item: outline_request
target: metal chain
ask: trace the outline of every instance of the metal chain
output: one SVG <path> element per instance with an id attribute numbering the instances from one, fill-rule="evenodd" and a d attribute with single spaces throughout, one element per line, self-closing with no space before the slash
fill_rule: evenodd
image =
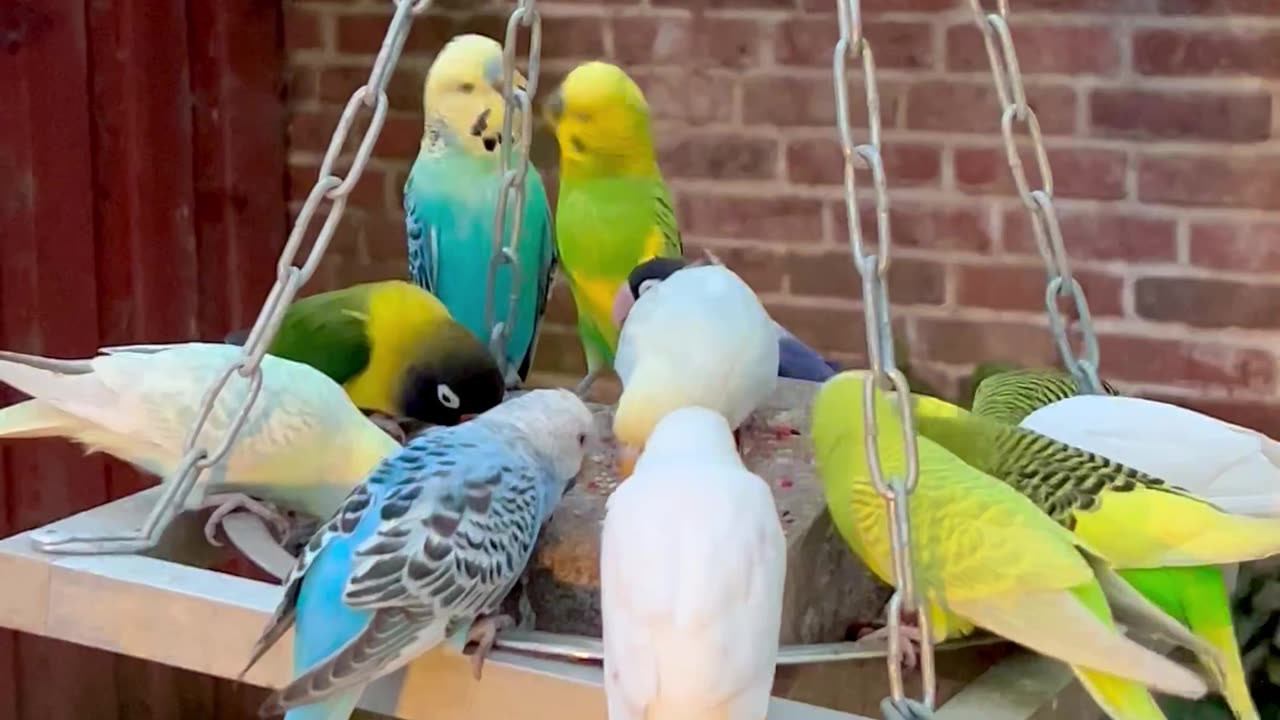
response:
<path id="1" fill-rule="evenodd" d="M 863 35 L 859 0 L 837 0 L 840 37 L 834 49 L 833 68 L 838 125 L 844 160 L 844 185 L 850 240 L 855 266 L 862 280 L 868 358 L 871 371 L 864 386 L 864 426 L 869 475 L 877 491 L 885 500 L 889 522 L 895 591 L 888 606 L 890 698 L 896 702 L 905 699 L 901 662 L 904 612 L 914 611 L 921 634 L 921 668 L 924 705 L 932 709 L 936 693 L 934 658 L 929 618 L 916 592 L 911 551 L 908 501 L 919 479 L 916 440 L 908 381 L 894 363 L 892 328 L 886 278 L 890 264 L 891 249 L 887 186 L 880 144 L 880 106 L 875 65 L 871 45 Z M 896 392 L 906 457 L 906 476 L 884 481 L 877 443 L 879 430 L 873 398 L 878 386 Z M 861 158 L 871 170 L 878 227 L 876 251 L 865 254 L 856 189 L 855 158 Z M 847 72 L 848 64 L 861 60 L 870 139 L 867 144 L 855 145 L 851 127 Z"/>
<path id="2" fill-rule="evenodd" d="M 487 279 L 485 326 L 491 328 L 490 348 L 505 378 L 513 371 L 506 363 L 506 350 L 517 313 L 521 287 L 518 251 L 522 226 L 533 124 L 532 100 L 535 95 L 539 78 L 542 35 L 541 18 L 534 0 L 521 0 L 508 20 L 504 42 L 503 63 L 503 82 L 504 112 L 500 143 L 501 183 L 495 213 L 493 240 Z M 495 288 L 499 266 L 510 265 L 510 293 L 504 321 L 495 326 Z M 526 89 L 515 87 L 516 53 L 521 26 L 530 28 L 531 37 L 527 60 L 528 73 Z M 515 114 L 521 112 L 519 140 L 513 137 Z M 510 225 L 506 222 L 508 206 L 513 211 Z"/>
<path id="3" fill-rule="evenodd" d="M 228 366 L 204 394 L 196 420 L 184 439 L 184 457 L 173 474 L 165 479 L 165 490 L 138 533 L 140 538 L 150 538 L 150 546 L 198 487 L 202 473 L 225 459 L 247 420 L 262 387 L 261 361 L 278 331 L 286 310 L 300 289 L 314 274 L 344 213 L 349 194 L 359 180 L 375 146 L 389 109 L 386 88 L 412 25 L 412 16 L 426 11 L 432 0 L 395 0 L 395 9 L 367 82 L 352 93 L 342 113 L 322 161 L 317 180 L 304 202 L 277 263 L 277 278 L 244 344 L 240 357 Z M 223 391 L 237 374 L 250 385 L 221 441 L 212 451 L 197 443 Z M 129 551 L 129 542 L 148 544 L 137 537 L 128 542 L 92 544 L 75 537 L 42 544 L 50 552 L 81 553 Z M 344 178 L 334 168 L 350 137 L 354 124 L 363 112 L 371 118 Z M 321 203 L 328 202 L 328 213 L 302 266 L 294 263 Z"/>
<path id="4" fill-rule="evenodd" d="M 1053 178 L 1037 115 L 1027 102 L 1025 89 L 1008 23 L 1009 9 L 1008 0 L 997 0 L 995 13 L 983 10 L 982 0 L 969 0 L 975 19 L 983 37 L 1002 114 L 1001 127 L 1007 159 L 1018 192 L 1031 217 L 1033 234 L 1048 274 L 1045 301 L 1051 331 L 1065 367 L 1073 377 L 1081 392 L 1095 394 L 1103 392 L 1098 376 L 1099 348 L 1085 294 L 1077 279 L 1073 276 L 1053 200 Z M 1018 124 L 1025 125 L 1043 187 L 1032 190 L 1017 148 L 1015 129 Z M 1083 348 L 1079 356 L 1073 351 L 1067 330 L 1067 322 L 1057 302 L 1062 298 L 1070 298 L 1076 310 Z"/>

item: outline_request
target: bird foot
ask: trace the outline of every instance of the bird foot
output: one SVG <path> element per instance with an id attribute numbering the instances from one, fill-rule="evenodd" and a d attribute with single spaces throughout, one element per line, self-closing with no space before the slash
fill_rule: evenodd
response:
<path id="1" fill-rule="evenodd" d="M 903 639 L 901 655 L 901 664 L 904 669 L 911 670 L 916 667 L 920 657 L 919 647 L 922 641 L 922 636 L 918 627 L 913 625 L 903 624 L 900 628 Z M 860 636 L 858 640 L 867 639 L 881 640 L 888 644 L 890 627 L 886 626 L 873 631 L 866 632 Z"/>
<path id="2" fill-rule="evenodd" d="M 395 418 L 380 412 L 372 411 L 366 415 L 372 422 L 403 446 L 408 439 L 403 427 Z"/>
<path id="3" fill-rule="evenodd" d="M 477 647 L 472 656 L 472 661 L 473 676 L 477 681 L 481 680 L 483 666 L 487 656 L 494 646 L 498 632 L 515 625 L 515 619 L 509 615 L 501 614 L 489 616 L 476 620 L 468 631 L 467 642 L 477 642 Z"/>
<path id="4" fill-rule="evenodd" d="M 210 544 L 220 547 L 224 544 L 217 539 L 217 532 L 223 520 L 233 512 L 241 510 L 247 511 L 260 518 L 272 528 L 279 539 L 288 535 L 292 522 L 272 504 L 257 500 L 247 495 L 239 493 L 208 495 L 197 509 L 214 508 L 204 528 L 205 537 Z"/>

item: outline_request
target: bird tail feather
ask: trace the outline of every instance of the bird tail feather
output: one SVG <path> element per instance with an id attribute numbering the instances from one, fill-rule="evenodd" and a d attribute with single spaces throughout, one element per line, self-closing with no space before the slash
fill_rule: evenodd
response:
<path id="1" fill-rule="evenodd" d="M 69 416 L 39 399 L 32 399 L 0 409 L 0 438 L 33 438 L 62 436 L 69 424 Z"/>
<path id="2" fill-rule="evenodd" d="M 0 351 L 0 383 L 7 384 L 57 410 L 97 425 L 110 427 L 116 418 L 112 417 L 119 403 L 116 393 L 102 383 L 95 374 L 90 360 L 62 360 Z"/>
<path id="3" fill-rule="evenodd" d="M 1117 681 L 1129 680 L 1168 694 L 1197 699 L 1208 691 L 1205 682 L 1192 671 L 1124 637 L 1115 627 L 1100 586 L 1095 582 L 1068 590 L 1047 590 L 970 599 L 949 599 L 950 610 L 974 624 L 1045 655 L 1083 669 L 1116 676 Z"/>
<path id="4" fill-rule="evenodd" d="M 1137 683 L 1112 675 L 1073 665 L 1071 668 L 1083 687 L 1111 720 L 1166 720 L 1166 716 L 1159 708 L 1150 692 Z"/>

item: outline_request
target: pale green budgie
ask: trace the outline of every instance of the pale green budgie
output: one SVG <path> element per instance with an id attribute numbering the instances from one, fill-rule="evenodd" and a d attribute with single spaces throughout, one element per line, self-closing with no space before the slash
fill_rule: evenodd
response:
<path id="1" fill-rule="evenodd" d="M 1010 487 L 968 465 L 928 438 L 918 438 L 919 482 L 909 504 L 916 583 L 932 622 L 934 642 L 970 633 L 976 625 L 1069 665 L 1091 695 L 1113 720 L 1152 720 L 1164 717 L 1145 687 L 1195 699 L 1207 691 L 1204 682 L 1191 671 L 1129 640 L 1116 629 L 1108 599 L 1114 597 L 1142 605 L 1156 623 L 1177 625 L 1142 600 L 1078 539 L 1040 512 L 1035 505 Z M 864 436 L 863 371 L 845 371 L 823 385 L 815 401 L 812 430 L 817 464 L 835 525 L 860 558 L 883 580 L 893 581 L 886 506 L 869 479 Z M 895 406 L 881 393 L 877 393 L 874 411 L 879 422 L 878 446 L 885 478 L 905 473 L 906 459 Z"/>

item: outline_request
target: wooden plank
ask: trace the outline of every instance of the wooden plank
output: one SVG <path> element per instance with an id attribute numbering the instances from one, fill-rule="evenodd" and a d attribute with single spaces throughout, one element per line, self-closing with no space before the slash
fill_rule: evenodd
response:
<path id="1" fill-rule="evenodd" d="M 3 322 L 5 348 L 52 354 L 82 354 L 97 345 L 96 299 L 89 122 L 87 42 L 83 2 L 76 0 L 48 0 L 38 3 L 20 3 L 28 31 L 9 52 L 5 104 L 18 95 L 15 111 L 25 116 L 24 128 L 16 128 L 10 115 L 4 136 L 26 145 L 29 159 L 25 203 L 26 220 L 14 234 L 4 233 Z M 26 636 L 18 638 L 13 684 L 18 707 L 14 717 L 25 720 L 65 720 L 88 717 L 112 719 L 102 708 L 115 706 L 111 656 L 74 646 Z M 101 461 L 83 461 L 78 450 L 63 443 L 26 441 L 7 451 L 6 476 L 10 521 L 15 528 L 32 527 L 106 500 Z"/>

